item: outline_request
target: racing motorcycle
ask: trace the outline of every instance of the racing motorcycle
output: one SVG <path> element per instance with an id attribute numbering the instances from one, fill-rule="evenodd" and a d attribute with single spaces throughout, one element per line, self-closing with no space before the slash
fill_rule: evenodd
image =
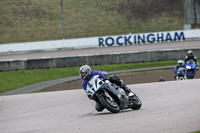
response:
<path id="1" fill-rule="evenodd" d="M 99 103 L 108 110 L 113 113 L 117 113 L 121 110 L 127 109 L 130 108 L 134 110 L 136 110 L 140 109 L 142 105 L 141 101 L 137 95 L 135 93 L 131 92 L 127 95 L 123 89 L 118 86 L 114 83 L 112 83 L 108 80 L 101 80 L 99 77 L 99 75 L 95 75 L 88 83 L 87 85 L 86 92 L 87 97 L 91 100 L 93 100 Z"/>
<path id="2" fill-rule="evenodd" d="M 176 75 L 176 80 L 186 80 L 187 79 L 185 73 L 185 68 L 178 68 Z"/>
<path id="3" fill-rule="evenodd" d="M 196 64 L 192 58 L 191 60 L 187 61 L 186 64 L 186 75 L 188 79 L 193 79 L 195 75 L 197 65 Z"/>

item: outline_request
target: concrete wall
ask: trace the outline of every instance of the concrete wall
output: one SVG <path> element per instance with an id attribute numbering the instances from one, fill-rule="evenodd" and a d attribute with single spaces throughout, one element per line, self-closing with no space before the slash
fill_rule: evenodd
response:
<path id="1" fill-rule="evenodd" d="M 80 66 L 85 64 L 92 65 L 114 64 L 123 64 L 127 63 L 146 62 L 159 61 L 170 60 L 175 60 L 184 59 L 186 55 L 187 51 L 188 50 L 166 50 L 164 51 L 158 51 L 138 52 L 134 52 L 114 54 L 110 54 L 100 55 L 101 54 L 96 55 L 76 56 L 68 57 L 52 58 L 32 59 L 25 60 L 9 61 L 0 61 L 0 71 L 23 70 L 39 69 L 58 68 L 67 67 Z M 196 57 L 200 59 L 200 49 L 192 49 L 194 52 Z"/>

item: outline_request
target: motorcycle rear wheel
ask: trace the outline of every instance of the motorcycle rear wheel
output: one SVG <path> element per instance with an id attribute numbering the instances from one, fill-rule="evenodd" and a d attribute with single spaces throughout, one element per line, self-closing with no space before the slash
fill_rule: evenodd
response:
<path id="1" fill-rule="evenodd" d="M 133 103 L 134 103 L 132 107 L 130 108 L 134 110 L 139 110 L 140 109 L 142 105 L 141 101 L 137 95 L 134 95 L 133 98 Z"/>

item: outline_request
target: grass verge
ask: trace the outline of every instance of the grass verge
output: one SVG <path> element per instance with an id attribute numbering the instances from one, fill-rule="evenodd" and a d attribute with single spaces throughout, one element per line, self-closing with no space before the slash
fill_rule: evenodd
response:
<path id="1" fill-rule="evenodd" d="M 0 44 L 8 43 L 25 42 L 39 41 L 52 40 L 62 39 L 61 10 L 60 4 L 61 6 L 60 0 L 0 0 Z M 128 20 L 128 16 L 127 1 L 121 0 L 78 0 L 80 1 L 72 0 L 63 0 L 63 3 L 65 39 L 100 36 L 105 36 L 127 34 L 129 33 Z M 150 0 L 142 1 L 136 0 L 138 1 L 130 1 L 131 13 L 130 11 L 131 19 L 131 33 L 143 33 L 164 31 L 179 30 L 183 30 L 184 18 L 184 9 L 183 11 L 184 4 L 184 0 L 157 0 L 155 3 L 155 0 Z"/>
<path id="2" fill-rule="evenodd" d="M 26 70 L 15 71 L 1 72 L 0 73 L 0 93 L 6 92 L 11 90 L 36 83 L 60 78 L 74 76 L 79 75 L 79 67 L 66 67 L 68 68 L 64 68 L 46 69 Z M 114 71 L 130 69 L 144 68 L 161 66 L 174 65 L 175 65 L 177 61 L 160 61 L 158 62 L 147 62 L 141 63 L 123 64 L 103 65 L 96 66 L 92 66 L 90 67 L 94 70 L 109 71 Z"/>
<path id="3" fill-rule="evenodd" d="M 196 131 L 194 132 L 190 132 L 193 133 L 200 133 L 200 131 Z"/>

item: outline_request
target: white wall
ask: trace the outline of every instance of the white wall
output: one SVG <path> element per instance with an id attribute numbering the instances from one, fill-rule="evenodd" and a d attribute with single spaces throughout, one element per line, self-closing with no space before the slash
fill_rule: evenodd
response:
<path id="1" fill-rule="evenodd" d="M 109 46 L 127 45 L 131 45 L 147 43 L 156 43 L 178 41 L 183 41 L 187 40 L 200 39 L 200 30 L 186 30 L 184 31 L 180 31 L 160 32 L 154 33 L 136 34 L 126 35 L 110 36 L 100 37 L 84 38 L 76 39 L 58 40 L 50 41 L 32 42 L 20 43 L 8 44 L 4 44 L 0 45 L 0 54 L 6 53 L 17 52 L 39 51 L 43 51 L 61 49 L 76 49 L 85 48 Z"/>

